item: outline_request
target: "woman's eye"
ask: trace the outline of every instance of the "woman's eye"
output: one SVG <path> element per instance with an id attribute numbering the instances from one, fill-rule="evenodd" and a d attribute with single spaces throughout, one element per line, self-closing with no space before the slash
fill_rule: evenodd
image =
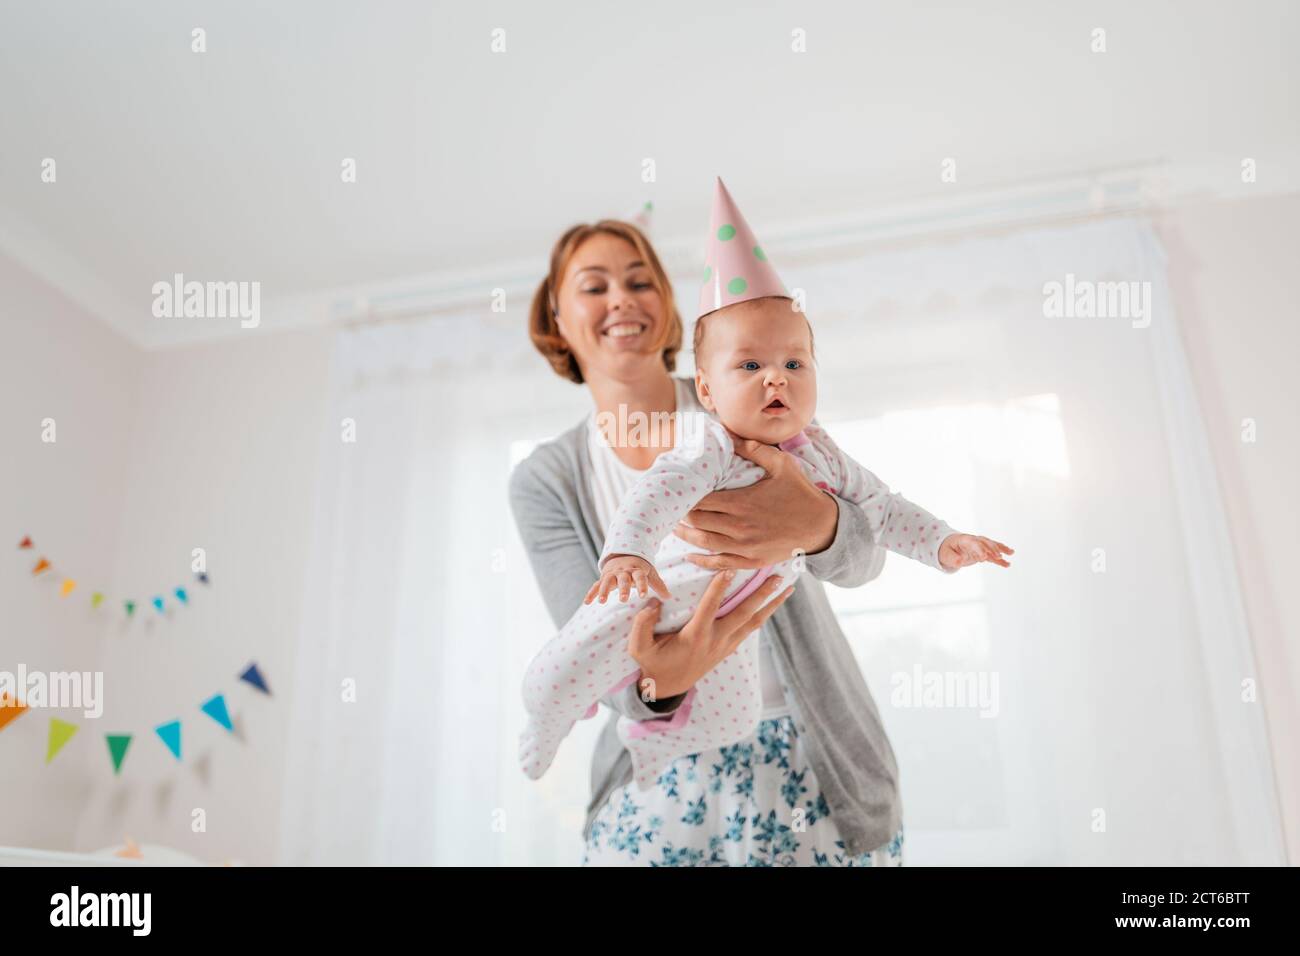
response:
<path id="1" fill-rule="evenodd" d="M 645 282 L 640 283 L 633 283 L 633 288 L 638 290 L 642 290 L 649 289 L 653 287 L 651 283 Z"/>
<path id="2" fill-rule="evenodd" d="M 601 294 L 606 290 L 602 287 L 591 287 L 582 289 L 580 291 L 587 294 Z"/>

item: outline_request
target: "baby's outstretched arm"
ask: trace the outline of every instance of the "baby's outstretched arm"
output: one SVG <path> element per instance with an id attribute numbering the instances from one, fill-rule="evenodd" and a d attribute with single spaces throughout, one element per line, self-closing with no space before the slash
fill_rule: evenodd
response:
<path id="1" fill-rule="evenodd" d="M 638 556 L 616 554 L 611 556 L 604 562 L 600 579 L 594 583 L 584 599 L 584 604 L 589 604 L 598 597 L 601 604 L 606 603 L 607 596 L 614 590 L 618 590 L 620 602 L 629 601 L 631 587 L 635 587 L 640 596 L 647 597 L 651 588 L 664 599 L 672 598 L 670 592 L 653 564 Z"/>
<path id="2" fill-rule="evenodd" d="M 944 538 L 939 548 L 938 559 L 944 570 L 953 571 L 969 565 L 987 561 L 1005 567 L 1011 566 L 1000 554 L 1013 554 L 1014 550 L 1003 544 L 987 537 L 961 533 L 953 533 Z"/>
<path id="3" fill-rule="evenodd" d="M 958 532 L 944 521 L 895 492 L 869 470 L 841 450 L 821 426 L 810 426 L 809 431 L 815 430 L 820 446 L 827 450 L 836 483 L 834 493 L 862 507 L 877 540 L 888 549 L 950 574 L 968 565 L 988 561 L 1010 567 L 998 552 L 1013 553 L 1007 546 L 987 538 Z"/>

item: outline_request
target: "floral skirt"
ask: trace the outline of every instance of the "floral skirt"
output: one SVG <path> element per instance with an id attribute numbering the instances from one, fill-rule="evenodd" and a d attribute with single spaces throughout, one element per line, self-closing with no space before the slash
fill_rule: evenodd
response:
<path id="1" fill-rule="evenodd" d="M 902 866 L 903 831 L 901 827 L 890 842 L 864 854 L 847 853 L 799 740 L 791 716 L 785 715 L 761 721 L 753 736 L 736 744 L 678 758 L 664 771 L 653 788 L 641 792 L 633 782 L 612 793 L 592 823 L 581 863 L 589 866 Z"/>

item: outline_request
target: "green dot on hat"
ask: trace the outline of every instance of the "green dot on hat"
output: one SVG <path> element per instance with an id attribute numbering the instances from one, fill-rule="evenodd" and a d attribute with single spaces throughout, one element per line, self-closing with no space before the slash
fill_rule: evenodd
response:
<path id="1" fill-rule="evenodd" d="M 707 283 L 711 279 L 712 275 L 712 270 L 710 266 L 706 266 L 703 277 L 703 282 Z"/>
<path id="2" fill-rule="evenodd" d="M 724 224 L 718 229 L 717 236 L 718 240 L 726 241 L 731 239 L 736 235 L 736 230 L 734 226 L 729 224 Z"/>
<path id="3" fill-rule="evenodd" d="M 766 256 L 760 246 L 755 246 L 753 250 L 755 257 L 761 261 L 766 261 Z"/>
<path id="4" fill-rule="evenodd" d="M 747 288 L 747 283 L 745 279 L 741 277 L 735 277 L 727 284 L 728 292 L 734 295 L 742 294 Z"/>

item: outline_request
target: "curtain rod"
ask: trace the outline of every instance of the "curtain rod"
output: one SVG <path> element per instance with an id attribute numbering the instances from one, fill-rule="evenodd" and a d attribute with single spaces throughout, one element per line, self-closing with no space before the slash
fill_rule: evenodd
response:
<path id="1" fill-rule="evenodd" d="M 775 227 L 764 231 L 783 245 L 785 262 L 818 263 L 843 257 L 845 247 L 943 242 L 1045 226 L 1094 221 L 1130 216 L 1151 209 L 1149 173 L 1155 165 L 1082 175 L 1014 189 L 988 190 L 966 196 L 962 202 L 933 200 L 910 203 L 893 212 L 880 211 L 870 215 Z M 354 311 L 328 322 L 334 328 L 354 328 L 456 313 L 484 303 L 488 282 L 510 294 L 531 294 L 541 277 L 540 272 L 523 272 L 516 263 L 494 279 L 480 278 L 438 288 L 335 301 L 337 306 L 351 307 Z M 678 238 L 655 244 L 669 273 L 689 271 L 693 266 L 695 241 Z M 413 298 L 420 300 L 407 306 L 377 307 L 379 302 Z M 357 302 L 366 303 L 358 312 Z"/>

